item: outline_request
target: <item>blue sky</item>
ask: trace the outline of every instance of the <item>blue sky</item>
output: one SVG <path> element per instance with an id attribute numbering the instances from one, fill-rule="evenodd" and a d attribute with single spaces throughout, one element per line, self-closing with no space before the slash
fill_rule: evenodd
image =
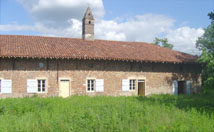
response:
<path id="1" fill-rule="evenodd" d="M 108 19 L 112 19 L 119 16 L 133 16 L 139 14 L 151 13 L 156 14 L 161 14 L 174 18 L 176 21 L 177 26 L 179 26 L 185 24 L 189 25 L 193 27 L 207 27 L 207 25 L 211 23 L 208 19 L 207 14 L 213 10 L 214 10 L 214 0 L 103 0 L 106 12 L 106 14 L 105 18 Z"/>
<path id="2" fill-rule="evenodd" d="M 98 39 L 106 39 L 128 41 L 139 41 L 152 42 L 155 37 L 166 37 L 169 41 L 175 45 L 175 50 L 195 54 L 199 52 L 195 48 L 195 42 L 197 38 L 203 34 L 203 28 L 205 28 L 211 23 L 207 15 L 209 12 L 214 10 L 214 0 L 1 0 L 0 13 L 0 34 L 36 35 L 53 36 L 73 37 L 77 38 L 81 37 L 81 18 L 88 5 L 91 7 L 96 19 L 95 32 L 95 37 Z"/>

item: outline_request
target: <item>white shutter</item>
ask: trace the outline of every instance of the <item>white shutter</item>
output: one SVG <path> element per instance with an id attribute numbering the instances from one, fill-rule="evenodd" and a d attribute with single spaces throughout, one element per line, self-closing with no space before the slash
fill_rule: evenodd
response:
<path id="1" fill-rule="evenodd" d="M 172 85 L 173 89 L 173 94 L 176 95 L 178 94 L 178 81 L 177 80 L 173 80 L 173 85 L 172 83 L 173 87 Z"/>
<path id="2" fill-rule="evenodd" d="M 189 94 L 190 94 L 191 83 L 188 79 L 186 82 L 186 93 Z"/>
<path id="3" fill-rule="evenodd" d="M 123 79 L 122 82 L 122 91 L 129 91 L 129 79 Z"/>
<path id="4" fill-rule="evenodd" d="M 12 93 L 12 81 L 10 80 L 1 80 L 1 93 Z"/>
<path id="5" fill-rule="evenodd" d="M 102 79 L 96 79 L 96 92 L 104 92 L 104 80 Z"/>
<path id="6" fill-rule="evenodd" d="M 38 91 L 37 86 L 37 80 L 27 80 L 27 93 L 37 93 L 37 89 Z"/>

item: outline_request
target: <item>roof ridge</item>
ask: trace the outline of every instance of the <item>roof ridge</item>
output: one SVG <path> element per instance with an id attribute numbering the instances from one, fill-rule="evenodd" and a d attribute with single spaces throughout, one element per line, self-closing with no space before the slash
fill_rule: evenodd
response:
<path id="1" fill-rule="evenodd" d="M 0 36 L 12 36 L 16 37 L 14 36 L 27 37 L 35 37 L 48 38 L 55 38 L 68 39 L 74 39 L 83 40 L 80 38 L 73 38 L 69 37 L 57 36 L 48 36 L 34 35 L 14 35 L 4 34 L 0 34 Z"/>
<path id="2" fill-rule="evenodd" d="M 180 51 L 174 50 L 175 49 L 170 49 L 157 45 L 152 44 L 152 43 L 140 41 L 127 41 L 113 40 L 106 40 L 96 39 L 96 41 L 101 41 L 114 42 L 129 43 L 131 43 L 144 44 L 149 45 L 155 47 L 159 47 L 159 48 L 174 52 L 177 52 L 189 55 L 196 56 L 194 55 Z"/>

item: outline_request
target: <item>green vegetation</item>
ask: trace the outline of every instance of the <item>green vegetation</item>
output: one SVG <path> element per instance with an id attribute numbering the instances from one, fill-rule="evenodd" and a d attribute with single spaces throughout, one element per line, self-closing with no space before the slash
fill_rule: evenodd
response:
<path id="1" fill-rule="evenodd" d="M 172 96 L 174 95 L 154 95 L 150 97 L 104 97 L 100 96 L 96 97 L 80 96 L 74 96 L 64 99 L 56 97 L 46 98 L 36 98 L 38 97 L 14 99 L 9 98 L 0 100 L 0 131 L 21 131 L 40 132 L 57 131 L 91 132 L 95 131 L 100 132 L 126 132 L 133 131 L 133 132 L 150 131 L 214 131 L 214 96 L 210 95 Z"/>
<path id="2" fill-rule="evenodd" d="M 211 20 L 211 24 L 205 29 L 204 28 L 205 32 L 202 37 L 199 37 L 197 41 L 196 46 L 202 53 L 200 57 L 199 58 L 199 62 L 205 63 L 204 64 L 202 73 L 203 83 L 203 88 L 205 93 L 210 93 L 210 90 L 212 90 L 214 85 L 214 12 L 211 12 L 207 15 L 209 16 Z"/>
<path id="3" fill-rule="evenodd" d="M 154 42 L 152 44 L 164 47 L 164 48 L 173 49 L 174 45 L 169 43 L 168 44 L 168 39 L 166 38 L 161 39 L 156 37 L 154 40 Z"/>

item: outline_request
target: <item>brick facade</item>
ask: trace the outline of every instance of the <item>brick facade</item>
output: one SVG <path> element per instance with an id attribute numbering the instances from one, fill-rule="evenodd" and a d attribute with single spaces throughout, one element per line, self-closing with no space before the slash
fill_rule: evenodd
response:
<path id="1" fill-rule="evenodd" d="M 12 80 L 12 94 L 4 94 L 0 93 L 0 97 L 19 97 L 30 96 L 34 94 L 27 94 L 27 79 L 32 79 L 43 78 L 47 80 L 47 92 L 39 94 L 37 95 L 46 97 L 49 96 L 59 96 L 59 85 L 60 79 L 70 79 L 70 95 L 108 95 L 112 96 L 125 95 L 138 95 L 138 90 L 132 91 L 122 91 L 122 79 L 141 79 L 145 80 L 145 94 L 147 95 L 164 93 L 168 93 L 172 94 L 172 80 L 191 80 L 191 93 L 197 93 L 201 91 L 201 72 L 200 65 L 194 64 L 177 64 L 155 63 L 142 63 L 138 62 L 116 61 L 75 60 L 61 59 L 55 60 L 57 59 L 8 59 L 0 59 L 0 79 L 8 79 Z M 104 92 L 86 92 L 86 78 L 104 79 Z M 40 62 L 44 64 L 42 68 L 39 67 Z"/>

